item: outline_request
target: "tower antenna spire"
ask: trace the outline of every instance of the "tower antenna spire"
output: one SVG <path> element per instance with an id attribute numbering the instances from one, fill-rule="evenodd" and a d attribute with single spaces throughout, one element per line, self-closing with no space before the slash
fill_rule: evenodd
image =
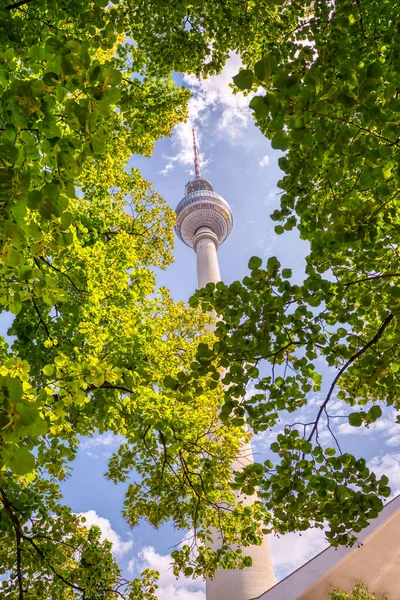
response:
<path id="1" fill-rule="evenodd" d="M 195 173 L 195 178 L 201 178 L 200 163 L 198 148 L 196 139 L 195 130 L 196 129 L 192 128 L 193 138 L 194 157 Z"/>

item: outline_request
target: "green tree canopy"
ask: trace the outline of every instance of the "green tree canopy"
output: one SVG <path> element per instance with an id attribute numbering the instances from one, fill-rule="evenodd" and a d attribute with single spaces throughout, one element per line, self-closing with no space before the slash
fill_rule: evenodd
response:
<path id="1" fill-rule="evenodd" d="M 329 419 L 329 403 L 334 391 L 354 409 L 349 418 L 354 427 L 372 423 L 382 415 L 379 403 L 397 406 L 399 261 L 397 246 L 399 44 L 397 26 L 399 7 L 393 1 L 291 2 L 212 0 L 189 2 L 130 1 L 25 0 L 1 3 L 0 16 L 0 178 L 1 308 L 16 315 L 10 332 L 15 338 L 11 348 L 1 339 L 0 550 L 7 579 L 2 585 L 8 598 L 79 598 L 154 597 L 153 573 L 145 573 L 142 580 L 123 584 L 107 543 L 100 543 L 97 530 L 88 531 L 60 500 L 58 483 L 67 475 L 81 436 L 106 431 L 122 434 L 126 440 L 109 464 L 109 478 L 124 482 L 134 469 L 139 479 L 128 488 L 124 514 L 132 527 L 143 517 L 155 526 L 171 519 L 178 528 L 194 530 L 198 554 L 189 545 L 174 553 L 175 573 L 212 574 L 219 565 L 234 566 L 239 559 L 230 544 L 259 543 L 262 531 L 289 531 L 328 524 L 331 543 L 346 543 L 378 513 L 389 492 L 387 477 L 378 481 L 363 459 L 320 445 L 317 432 L 322 418 Z M 165 289 L 156 294 L 153 267 L 166 267 L 171 260 L 173 214 L 139 173 L 124 168 L 131 153 L 151 154 L 153 143 L 186 117 L 188 92 L 171 81 L 171 70 L 211 74 L 222 68 L 230 50 L 239 51 L 246 68 L 234 79 L 238 90 L 266 90 L 250 101 L 259 126 L 275 148 L 284 150 L 281 208 L 274 213 L 278 235 L 296 226 L 310 245 L 305 282 L 293 285 L 290 272 L 271 257 L 265 268 L 257 257 L 250 260 L 250 274 L 244 281 L 203 291 L 192 301 L 221 314 L 216 341 L 210 333 L 197 340 L 206 318 L 200 311 L 172 302 Z M 255 432 L 273 427 L 282 411 L 292 412 L 307 403 L 309 392 L 322 384 L 315 361 L 321 356 L 336 372 L 312 424 L 299 430 L 289 426 L 272 447 L 276 461 L 246 468 L 234 485 L 249 494 L 258 486 L 262 502 L 252 507 L 221 510 L 233 503 L 229 464 L 237 452 L 245 416 Z M 226 545 L 216 553 L 207 548 L 213 525 L 223 529 Z M 248 379 L 256 379 L 257 395 L 240 404 Z M 223 400 L 218 373 L 229 366 L 224 382 L 231 385 Z M 101 561 L 111 568 L 99 572 Z"/>
<path id="2" fill-rule="evenodd" d="M 154 597 L 154 574 L 146 572 L 140 580 L 124 581 L 106 543 L 99 542 L 98 530 L 86 530 L 77 516 L 61 503 L 59 484 L 69 473 L 81 437 L 107 431 L 123 435 L 125 441 L 110 462 L 108 476 L 114 481 L 125 481 L 135 471 L 135 482 L 129 485 L 124 509 L 127 520 L 134 527 L 143 517 L 156 527 L 171 518 L 178 529 L 192 529 L 202 548 L 191 568 L 189 546 L 181 552 L 176 569 L 188 574 L 213 572 L 218 564 L 235 565 L 236 554 L 227 547 L 215 554 L 205 546 L 214 525 L 226 530 L 233 543 L 243 535 L 238 523 L 247 523 L 243 537 L 249 542 L 259 539 L 262 507 L 251 514 L 220 509 L 232 503 L 229 466 L 244 433 L 217 421 L 221 401 L 217 381 L 212 392 L 198 396 L 172 389 L 171 382 L 183 367 L 188 371 L 207 317 L 170 299 L 167 289 L 156 290 L 154 267 L 165 268 L 171 261 L 174 214 L 137 171 L 125 167 L 132 153 L 150 154 L 155 140 L 170 133 L 175 124 L 187 117 L 188 90 L 175 86 L 169 74 L 174 65 L 171 57 L 149 53 L 149 26 L 145 14 L 138 18 L 128 2 L 35 1 L 2 3 L 0 11 L 0 244 L 0 308 L 15 315 L 9 334 L 15 338 L 10 349 L 1 337 L 0 472 L 1 585 L 3 597 L 13 599 Z M 177 53 L 183 46 L 172 40 Z"/>
<path id="3" fill-rule="evenodd" d="M 331 600 L 388 600 L 386 596 L 376 595 L 373 591 L 366 587 L 364 583 L 358 582 L 350 594 L 343 591 L 338 588 L 335 588 L 331 591 L 330 596 Z"/>
<path id="4" fill-rule="evenodd" d="M 383 406 L 398 408 L 399 384 L 398 374 L 400 339 L 398 335 L 400 268 L 397 241 L 400 225 L 398 207 L 400 149 L 399 126 L 399 37 L 397 29 L 399 6 L 391 1 L 383 2 L 346 0 L 334 6 L 325 2 L 293 3 L 282 11 L 296 14 L 294 27 L 280 39 L 274 38 L 275 24 L 264 30 L 264 54 L 241 70 L 234 79 L 238 90 L 258 90 L 250 105 L 261 131 L 271 140 L 272 147 L 286 152 L 278 162 L 285 175 L 278 184 L 282 190 L 281 207 L 272 214 L 279 236 L 296 227 L 302 239 L 310 243 L 304 282 L 293 284 L 292 273 L 273 256 L 265 264 L 255 256 L 249 262 L 250 273 L 241 283 L 211 285 L 196 294 L 191 303 L 216 312 L 222 319 L 217 326 L 217 340 L 206 367 L 199 361 L 194 374 L 231 367 L 224 381 L 230 384 L 221 416 L 223 422 L 239 425 L 245 417 L 255 432 L 267 431 L 277 423 L 284 410 L 291 414 L 308 404 L 312 393 L 325 390 L 314 417 L 306 422 L 295 417 L 270 447 L 277 459 L 247 469 L 236 477 L 236 485 L 250 492 L 258 486 L 266 506 L 273 510 L 272 527 L 281 532 L 329 524 L 328 539 L 335 544 L 347 543 L 378 514 L 390 492 L 386 475 L 379 479 L 368 469 L 365 459 L 343 452 L 332 428 L 334 416 L 330 407 L 335 396 L 348 404 L 350 426 L 365 427 L 381 418 Z M 332 433 L 329 447 L 323 446 L 318 435 L 323 424 Z M 255 381 L 256 394 L 241 403 L 248 381 Z M 331 367 L 323 382 L 318 359 Z"/>

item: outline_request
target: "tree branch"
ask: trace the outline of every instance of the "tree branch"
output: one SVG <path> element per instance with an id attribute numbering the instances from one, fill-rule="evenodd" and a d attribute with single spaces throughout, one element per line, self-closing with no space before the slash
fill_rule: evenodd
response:
<path id="1" fill-rule="evenodd" d="M 63 31 L 51 23 L 40 18 L 31 13 L 27 10 L 22 8 L 19 7 L 21 6 L 14 6 L 14 8 L 27 15 L 33 19 L 38 21 L 46 25 L 51 29 L 49 30 Z M 26 4 L 27 2 L 23 3 L 19 3 L 22 4 Z"/>
<path id="2" fill-rule="evenodd" d="M 3 9 L 6 10 L 10 10 L 17 9 L 22 6 L 31 2 L 33 0 L 21 0 L 13 4 L 8 5 Z"/>
<path id="3" fill-rule="evenodd" d="M 319 410 L 314 424 L 308 439 L 310 442 L 317 430 L 320 419 L 330 399 L 336 385 L 339 379 L 352 363 L 363 354 L 381 338 L 384 332 L 395 316 L 391 313 L 389 315 L 381 325 L 374 337 L 364 346 L 353 355 L 343 366 L 339 371 L 333 381 L 326 397 Z"/>
<path id="4" fill-rule="evenodd" d="M 115 385 L 107 382 L 105 382 L 100 386 L 90 385 L 88 389 L 90 391 L 95 391 L 103 389 L 109 389 L 118 390 L 126 392 L 130 394 L 131 394 L 135 393 L 130 389 L 124 386 L 119 385 Z"/>
<path id="5" fill-rule="evenodd" d="M 39 318 L 40 322 L 44 328 L 47 334 L 48 338 L 52 339 L 48 328 L 42 317 L 40 312 L 38 308 L 34 298 L 32 294 L 32 296 L 31 299 L 34 306 L 36 312 Z"/>
<path id="6" fill-rule="evenodd" d="M 400 273 L 384 273 L 386 274 L 375 275 L 349 282 L 342 284 L 346 287 L 359 283 L 373 280 L 387 278 L 396 277 L 400 277 Z"/>
<path id="7" fill-rule="evenodd" d="M 42 559 L 48 566 L 54 575 L 69 587 L 76 590 L 81 592 L 85 592 L 85 589 L 72 583 L 67 580 L 60 574 L 59 574 L 51 564 L 41 549 L 31 538 L 27 536 L 23 536 L 23 539 L 30 543 Z"/>
<path id="8" fill-rule="evenodd" d="M 389 146 L 396 146 L 400 147 L 399 138 L 394 141 L 382 135 L 367 128 L 363 127 L 359 125 L 353 121 L 348 121 L 347 119 L 331 114 L 323 113 L 319 113 L 315 111 L 303 108 L 303 111 L 310 113 L 318 117 L 325 117 L 328 119 L 332 119 L 346 125 L 352 126 L 356 128 L 361 132 L 364 132 L 369 134 L 388 143 Z"/>
<path id="9" fill-rule="evenodd" d="M 19 521 L 12 509 L 12 507 L 3 489 L 0 489 L 1 500 L 5 510 L 13 526 L 15 533 L 16 537 L 17 559 L 17 576 L 19 592 L 19 600 L 24 600 L 24 594 L 22 574 L 21 567 L 21 539 L 23 536 L 21 526 Z"/>
<path id="10" fill-rule="evenodd" d="M 77 286 L 69 276 L 66 272 L 64 272 L 59 269 L 42 257 L 39 257 L 42 261 L 54 270 L 62 275 L 68 279 L 68 280 L 76 290 L 80 293 L 89 293 L 85 290 L 82 290 L 79 288 Z M 35 261 L 38 265 L 36 258 Z"/>

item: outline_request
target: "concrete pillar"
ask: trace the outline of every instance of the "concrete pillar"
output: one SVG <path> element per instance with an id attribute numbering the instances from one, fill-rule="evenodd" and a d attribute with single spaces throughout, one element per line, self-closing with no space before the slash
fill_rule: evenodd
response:
<path id="1" fill-rule="evenodd" d="M 193 243 L 194 250 L 196 251 L 197 257 L 198 289 L 200 289 L 210 282 L 216 283 L 221 281 L 220 273 L 217 255 L 218 239 L 212 230 L 208 227 L 200 227 L 196 232 Z"/>
<path id="2" fill-rule="evenodd" d="M 226 570 L 220 569 L 212 580 L 206 580 L 206 600 L 253 600 L 271 588 L 275 583 L 267 536 L 263 538 L 262 545 L 243 548 L 244 555 L 252 557 L 252 566 L 241 570 Z M 197 254 L 198 288 L 202 288 L 209 282 L 217 283 L 221 280 L 217 255 L 218 241 L 217 237 L 209 227 L 199 227 L 194 237 L 193 247 Z M 232 471 L 237 471 L 249 464 L 254 462 L 251 445 L 247 443 L 242 445 L 239 455 L 232 466 Z M 256 495 L 249 498 L 237 492 L 236 499 L 243 501 L 244 505 L 252 504 L 256 499 Z M 217 549 L 220 545 L 221 541 L 216 531 L 212 548 Z"/>
<path id="3" fill-rule="evenodd" d="M 213 579 L 206 579 L 206 600 L 252 600 L 257 598 L 276 584 L 275 580 L 267 536 L 264 536 L 261 546 L 253 546 L 243 547 L 243 554 L 252 558 L 252 566 L 243 569 L 227 570 L 219 569 Z M 247 465 L 254 462 L 252 450 L 250 443 L 246 443 L 241 446 L 240 454 L 232 465 L 232 471 L 239 471 Z M 252 504 L 257 500 L 256 494 L 252 496 L 246 496 L 239 492 L 235 492 L 237 501 L 242 501 L 244 506 Z M 221 546 L 221 539 L 216 531 L 212 546 L 214 551 Z"/>

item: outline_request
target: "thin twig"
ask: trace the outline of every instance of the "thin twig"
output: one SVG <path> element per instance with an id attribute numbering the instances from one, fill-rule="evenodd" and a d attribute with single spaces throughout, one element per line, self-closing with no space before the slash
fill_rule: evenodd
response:
<path id="1" fill-rule="evenodd" d="M 48 328 L 42 317 L 40 312 L 38 308 L 33 295 L 32 295 L 31 299 L 37 314 L 39 318 L 40 322 L 44 328 L 47 334 L 48 338 L 52 339 Z"/>
<path id="2" fill-rule="evenodd" d="M 62 31 L 63 31 L 55 26 L 51 23 L 40 18 L 29 12 L 28 10 L 17 7 L 17 10 L 27 15 L 33 19 L 38 21 L 48 26 L 51 30 Z"/>
<path id="3" fill-rule="evenodd" d="M 400 273 L 387 273 L 383 274 L 377 275 L 367 277 L 353 281 L 345 283 L 342 284 L 346 287 L 359 283 L 373 280 L 387 278 L 396 277 L 400 277 Z"/>
<path id="4" fill-rule="evenodd" d="M 356 360 L 381 338 L 385 330 L 394 318 L 394 316 L 391 312 L 389 315 L 381 325 L 374 337 L 348 360 L 339 371 L 333 381 L 326 397 L 319 410 L 314 424 L 308 439 L 310 442 L 317 430 L 320 419 L 330 399 L 336 385 L 342 375 L 355 360 Z"/>
<path id="5" fill-rule="evenodd" d="M 89 293 L 85 290 L 82 290 L 79 288 L 77 286 L 69 276 L 66 272 L 62 271 L 51 263 L 42 257 L 39 257 L 42 261 L 54 270 L 67 278 L 68 280 L 79 293 Z M 36 258 L 35 261 L 36 263 Z"/>
<path id="6" fill-rule="evenodd" d="M 303 109 L 304 112 L 310 113 L 318 117 L 324 117 L 328 119 L 332 119 L 346 125 L 352 126 L 358 129 L 358 130 L 369 134 L 388 143 L 389 146 L 400 146 L 399 141 L 399 137 L 394 141 L 382 135 L 367 128 L 361 126 L 354 122 L 332 114 L 323 113 L 319 113 L 315 111 L 308 109 Z"/>
<path id="7" fill-rule="evenodd" d="M 3 9 L 6 10 L 10 10 L 17 9 L 22 6 L 31 2 L 33 0 L 21 0 L 13 4 L 8 5 Z"/>
<path id="8" fill-rule="evenodd" d="M 15 533 L 16 537 L 17 557 L 17 563 L 16 567 L 17 571 L 17 576 L 19 592 L 19 600 L 24 600 L 24 594 L 22 574 L 21 563 L 21 545 L 22 531 L 20 523 L 18 519 L 14 513 L 11 505 L 3 489 L 0 489 L 1 500 L 5 510 L 13 526 Z"/>

